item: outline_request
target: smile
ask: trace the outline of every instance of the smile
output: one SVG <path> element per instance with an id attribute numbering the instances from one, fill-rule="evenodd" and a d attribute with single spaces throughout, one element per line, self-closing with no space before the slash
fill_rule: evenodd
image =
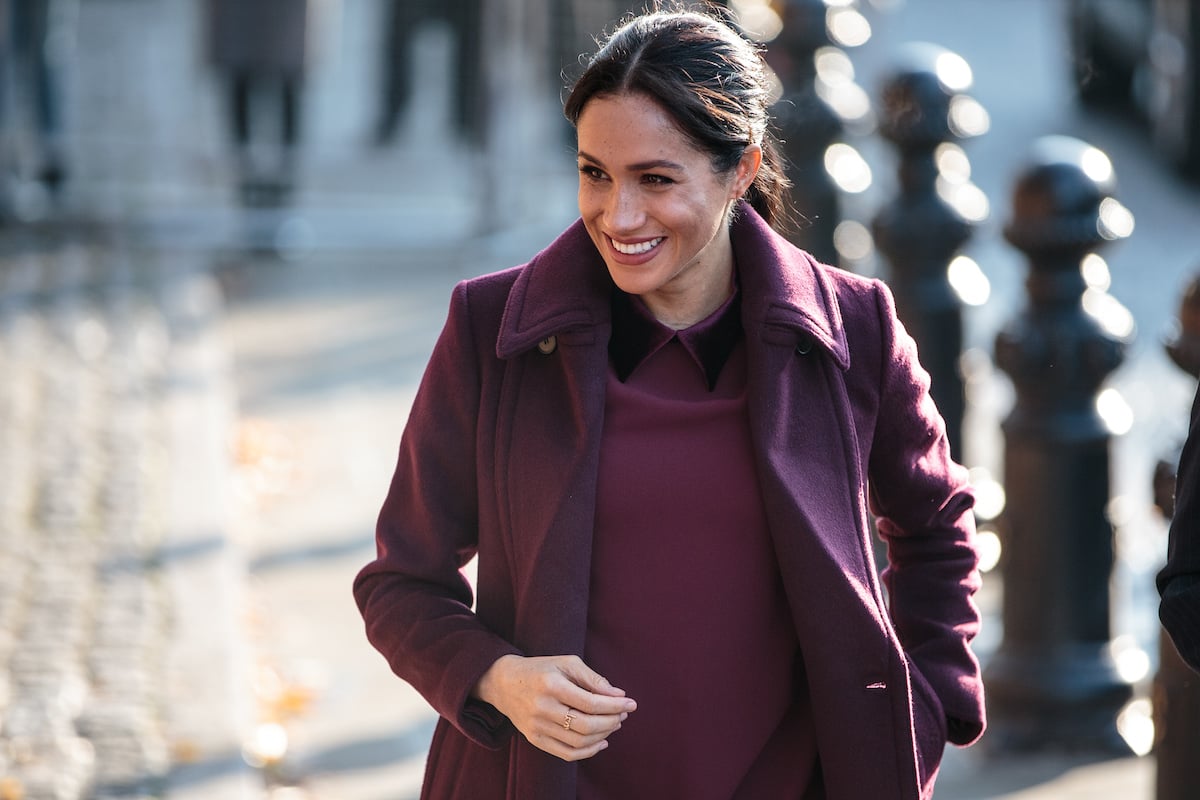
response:
<path id="1" fill-rule="evenodd" d="M 616 251 L 625 255 L 638 255 L 646 253 L 652 250 L 662 241 L 664 237 L 658 237 L 644 242 L 633 244 L 623 244 L 609 237 L 609 240 L 612 246 Z"/>

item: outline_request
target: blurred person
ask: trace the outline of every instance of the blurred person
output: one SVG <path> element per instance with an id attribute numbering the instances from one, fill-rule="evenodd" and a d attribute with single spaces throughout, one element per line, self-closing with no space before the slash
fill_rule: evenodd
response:
<path id="1" fill-rule="evenodd" d="M 9 181 L 20 183 L 26 178 L 21 133 L 21 121 L 27 122 L 31 133 L 28 150 L 32 158 L 32 180 L 47 190 L 52 197 L 57 197 L 67 177 L 67 166 L 63 108 L 67 59 L 70 54 L 71 27 L 74 17 L 74 0 L 0 0 L 0 107 L 3 123 L 4 159 Z M 22 109 L 28 109 L 28 119 L 22 120 Z M 11 196 L 8 202 L 18 202 Z"/>
<path id="2" fill-rule="evenodd" d="M 767 117 L 768 83 L 758 50 L 713 12 L 671 9 L 633 16 L 601 46 L 567 97 L 564 113 L 577 130 L 580 218 L 524 266 L 460 282 L 413 404 L 377 529 L 377 556 L 355 578 L 354 592 L 370 641 L 440 714 L 427 760 L 423 796 L 430 799 L 767 798 L 930 798 L 946 742 L 969 745 L 985 730 L 983 687 L 970 643 L 979 628 L 972 492 L 964 469 L 951 460 L 943 422 L 928 393 L 929 382 L 885 284 L 818 263 L 773 230 L 785 220 L 786 179 Z M 889 547 L 881 584 L 873 559 L 870 515 Z M 477 556 L 474 587 L 462 571 Z"/>
<path id="3" fill-rule="evenodd" d="M 1159 615 L 1162 624 L 1183 660 L 1194 670 L 1200 671 L 1200 495 L 1200 388 L 1192 404 L 1189 428 L 1181 453 L 1177 472 L 1173 514 L 1169 528 L 1167 561 L 1155 578 L 1160 597 Z"/>
<path id="4" fill-rule="evenodd" d="M 382 88 L 375 132 L 375 143 L 382 145 L 390 143 L 395 136 L 398 124 L 413 95 L 412 79 L 415 70 L 413 45 L 416 34 L 426 22 L 441 20 L 449 24 L 454 38 L 452 100 L 454 126 L 470 143 L 479 144 L 483 134 L 482 14 L 483 8 L 480 0 L 456 0 L 449 2 L 434 0 L 385 0 L 387 8 L 380 84 Z"/>
<path id="5" fill-rule="evenodd" d="M 208 0 L 208 50 L 213 65 L 222 79 L 235 158 L 241 200 L 245 206 L 279 206 L 288 204 L 295 190 L 297 161 L 303 123 L 304 88 L 315 25 L 314 7 L 319 0 Z"/>

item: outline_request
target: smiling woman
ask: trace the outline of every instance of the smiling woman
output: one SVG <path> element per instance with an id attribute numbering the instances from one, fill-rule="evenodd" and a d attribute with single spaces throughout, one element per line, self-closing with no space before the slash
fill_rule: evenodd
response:
<path id="1" fill-rule="evenodd" d="M 785 217 L 783 169 L 766 119 L 770 87 L 757 49 L 719 16 L 672 9 L 632 17 L 597 51 L 564 105 L 577 133 L 580 219 L 526 265 L 461 282 L 413 406 L 377 529 L 378 557 L 360 571 L 353 589 L 371 641 L 441 714 L 427 764 L 424 798 L 605 800 L 630 797 L 685 797 L 691 800 L 852 797 L 892 800 L 930 798 L 945 744 L 975 742 L 986 725 L 978 664 L 969 646 L 980 621 L 972 597 L 980 583 L 967 471 L 954 462 L 912 340 L 899 323 L 886 285 L 818 263 L 771 228 Z M 888 546 L 885 602 L 869 524 L 872 513 Z M 477 597 L 460 571 L 477 554 Z"/>
<path id="2" fill-rule="evenodd" d="M 761 146 L 749 144 L 735 167 L 726 173 L 714 172 L 709 155 L 692 145 L 661 105 L 643 93 L 595 97 L 585 108 L 577 122 L 580 173 L 579 206 L 584 225 L 605 262 L 615 285 L 626 293 L 638 295 L 657 319 L 674 328 L 686 328 L 704 319 L 733 293 L 733 252 L 727 230 L 730 211 L 754 179 L 761 161 Z"/>

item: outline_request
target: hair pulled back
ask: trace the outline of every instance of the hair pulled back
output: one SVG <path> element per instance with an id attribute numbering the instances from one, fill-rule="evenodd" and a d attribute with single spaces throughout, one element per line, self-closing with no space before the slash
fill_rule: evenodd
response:
<path id="1" fill-rule="evenodd" d="M 574 85 L 564 105 L 564 115 L 576 126 L 586 104 L 597 96 L 639 92 L 653 99 L 672 117 L 685 136 L 710 156 L 716 173 L 726 173 L 735 167 L 749 145 L 761 145 L 763 158 L 755 180 L 743 196 L 769 224 L 778 227 L 786 223 L 788 181 L 785 175 L 777 142 L 769 127 L 769 87 L 767 71 L 757 48 L 725 22 L 706 13 L 683 10 L 658 10 L 629 19 L 604 42 Z"/>

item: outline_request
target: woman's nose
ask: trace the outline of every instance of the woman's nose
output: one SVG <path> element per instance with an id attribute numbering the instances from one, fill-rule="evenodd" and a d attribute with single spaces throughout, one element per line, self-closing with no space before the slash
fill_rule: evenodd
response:
<path id="1" fill-rule="evenodd" d="M 634 188 L 617 187 L 610 195 L 609 207 L 607 211 L 609 226 L 615 231 L 630 231 L 640 228 L 643 223 L 645 215 L 644 207 L 638 194 Z"/>

